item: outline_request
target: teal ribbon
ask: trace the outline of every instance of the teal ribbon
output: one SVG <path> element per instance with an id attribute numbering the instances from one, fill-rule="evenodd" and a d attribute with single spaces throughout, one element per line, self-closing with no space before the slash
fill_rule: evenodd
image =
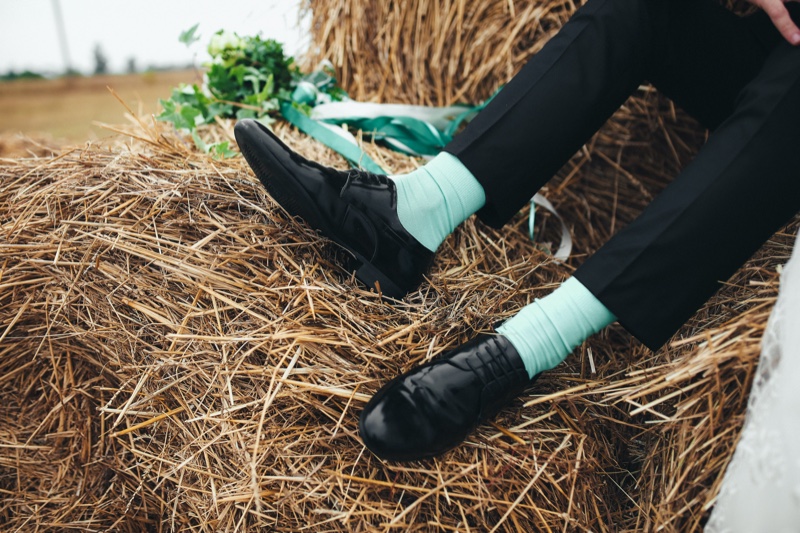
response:
<path id="1" fill-rule="evenodd" d="M 383 141 L 399 151 L 412 155 L 421 155 L 432 156 L 441 151 L 451 138 L 423 121 L 409 117 L 399 116 L 382 116 L 374 118 L 327 119 L 325 122 L 338 125 L 345 125 L 369 133 L 375 140 Z"/>
<path id="2" fill-rule="evenodd" d="M 376 174 L 385 174 L 384 170 L 358 146 L 354 138 L 352 141 L 342 135 L 332 131 L 317 121 L 310 118 L 290 103 L 283 103 L 281 107 L 281 113 L 285 119 L 301 131 L 337 152 L 357 168 L 362 168 Z"/>
<path id="3" fill-rule="evenodd" d="M 476 114 L 485 104 L 474 106 L 430 107 L 395 104 L 372 104 L 346 101 L 319 105 L 312 110 L 312 117 L 329 124 L 342 125 L 369 133 L 376 140 L 381 141 L 398 151 L 415 156 L 435 156 L 449 143 L 462 123 Z"/>
<path id="4" fill-rule="evenodd" d="M 345 146 L 324 130 L 313 126 L 312 122 L 343 126 L 368 133 L 373 139 L 383 142 L 398 151 L 415 156 L 435 156 L 451 141 L 459 127 L 487 105 L 491 98 L 478 105 L 471 106 L 433 107 L 396 104 L 365 104 L 350 100 L 346 93 L 336 88 L 336 80 L 330 73 L 332 66 L 325 62 L 320 68 L 300 80 L 291 96 L 291 106 L 283 104 L 280 111 L 288 121 L 306 133 L 337 151 L 352 163 L 354 156 L 351 150 L 345 149 L 346 153 L 341 152 L 336 146 Z M 369 161 L 363 154 L 355 161 Z M 301 109 L 311 110 L 311 116 L 306 115 Z"/>

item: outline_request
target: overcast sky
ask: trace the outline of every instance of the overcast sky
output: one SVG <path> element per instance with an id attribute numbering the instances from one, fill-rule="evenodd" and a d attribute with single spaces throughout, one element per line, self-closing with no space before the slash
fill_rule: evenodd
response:
<path id="1" fill-rule="evenodd" d="M 235 31 L 241 35 L 254 35 L 261 31 L 262 36 L 283 42 L 286 53 L 296 55 L 308 46 L 307 32 L 299 23 L 299 0 L 141 0 L 122 2 L 114 0 L 0 0 L 0 72 L 29 70 L 61 74 L 65 68 L 54 12 L 54 2 L 59 1 L 65 25 L 69 54 L 73 68 L 88 74 L 94 69 L 93 49 L 99 42 L 108 60 L 109 69 L 114 72 L 125 71 L 129 58 L 134 57 L 139 69 L 151 65 L 184 65 L 194 62 L 200 64 L 206 60 L 205 46 L 210 36 L 219 29 Z M 178 35 L 198 22 L 201 40 L 190 49 L 178 41 Z"/>

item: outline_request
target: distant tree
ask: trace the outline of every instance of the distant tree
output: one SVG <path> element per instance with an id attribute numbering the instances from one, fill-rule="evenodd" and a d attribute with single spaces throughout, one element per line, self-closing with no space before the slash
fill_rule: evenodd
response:
<path id="1" fill-rule="evenodd" d="M 130 74 L 134 74 L 138 72 L 138 70 L 136 62 L 136 58 L 132 56 L 128 58 L 126 71 Z"/>
<path id="2" fill-rule="evenodd" d="M 27 70 L 18 73 L 10 69 L 6 74 L 0 75 L 0 81 L 11 81 L 19 79 L 41 79 L 44 77 L 40 74 L 29 70 Z"/>
<path id="3" fill-rule="evenodd" d="M 94 75 L 102 74 L 106 74 L 108 71 L 108 60 L 105 54 L 101 45 L 97 43 L 94 48 L 93 53 L 95 66 L 94 69 Z"/>

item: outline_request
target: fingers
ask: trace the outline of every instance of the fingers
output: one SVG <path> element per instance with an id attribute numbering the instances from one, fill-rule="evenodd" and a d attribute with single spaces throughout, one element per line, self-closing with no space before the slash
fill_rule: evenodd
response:
<path id="1" fill-rule="evenodd" d="M 781 0 L 765 0 L 761 2 L 761 6 L 784 38 L 789 42 L 794 45 L 800 44 L 800 31 L 791 18 L 787 9 Z"/>

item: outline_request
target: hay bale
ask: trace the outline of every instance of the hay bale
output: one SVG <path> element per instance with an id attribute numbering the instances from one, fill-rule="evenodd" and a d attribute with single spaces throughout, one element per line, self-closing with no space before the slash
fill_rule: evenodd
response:
<path id="1" fill-rule="evenodd" d="M 487 98 L 516 72 L 566 21 L 576 7 L 569 1 L 545 2 L 538 0 L 499 2 L 466 2 L 462 0 L 383 2 L 368 0 L 325 0 L 307 3 L 312 15 L 312 40 L 315 45 L 306 59 L 310 67 L 325 59 L 332 61 L 342 85 L 358 100 L 410 102 L 431 105 L 449 105 L 456 102 L 476 102 Z"/>
<path id="2" fill-rule="evenodd" d="M 49 156 L 55 154 L 58 150 L 62 143 L 57 142 L 48 136 L 43 136 L 39 138 L 33 138 L 26 136 L 20 135 L 0 134 L 0 165 L 9 163 L 5 160 L 28 157 L 36 157 Z"/>
<path id="3" fill-rule="evenodd" d="M 388 102 L 403 102 L 427 105 L 448 105 L 461 102 L 475 103 L 486 99 L 511 78 L 560 28 L 584 1 L 560 0 L 512 0 L 502 1 L 418 0 L 388 1 L 366 0 L 305 0 L 305 9 L 311 13 L 312 46 L 305 59 L 306 68 L 313 68 L 323 60 L 331 61 L 344 88 L 357 100 Z M 724 0 L 723 3 L 741 12 L 753 9 L 743 0 Z"/>
<path id="4" fill-rule="evenodd" d="M 671 345 L 653 354 L 616 326 L 596 336 L 455 451 L 435 460 L 406 465 L 378 462 L 357 438 L 357 415 L 367 398 L 387 379 L 485 330 L 553 287 L 613 233 L 631 220 L 693 154 L 705 134 L 647 87 L 629 101 L 544 190 L 571 225 L 577 249 L 569 264 L 556 264 L 548 254 L 559 234 L 547 215 L 539 216 L 537 246 L 526 237 L 526 209 L 500 233 L 471 219 L 444 243 L 427 283 L 403 301 L 391 304 L 360 288 L 333 261 L 342 251 L 289 217 L 264 192 L 241 160 L 213 161 L 165 131 L 137 128 L 127 145 L 76 149 L 36 159 L 6 159 L 0 167 L 0 430 L 0 524 L 8 530 L 82 530 L 315 531 L 434 530 L 471 531 L 696 531 L 701 527 L 739 434 L 761 333 L 777 291 L 777 269 L 787 258 L 798 220 L 776 235 L 676 337 Z M 393 80 L 375 88 L 362 71 L 349 67 L 348 89 L 356 96 L 438 103 L 476 99 L 493 91 L 468 70 L 438 84 L 421 76 L 413 94 L 394 93 Z M 343 161 L 282 124 L 278 133 L 301 152 L 324 163 L 344 166 Z M 530 45 L 534 49 L 573 5 L 558 3 L 544 9 Z M 382 58 L 398 53 L 364 34 L 335 33 L 327 32 L 357 51 L 371 45 Z M 413 168 L 418 162 L 370 145 L 370 154 L 393 173 Z M 494 22 L 508 8 L 526 14 L 534 3 L 513 2 L 479 8 Z M 336 22 L 345 25 L 381 3 L 347 3 Z M 527 52 L 520 49 L 494 65 L 505 76 Z M 459 1 L 438 15 L 458 24 Z M 442 63 L 457 52 L 429 47 Z M 220 127 L 206 134 L 230 137 L 230 128 Z M 391 72 L 407 59 L 397 56 L 388 63 Z"/>
<path id="5" fill-rule="evenodd" d="M 778 235 L 680 335 L 674 345 L 653 355 L 615 326 L 597 336 L 451 454 L 419 464 L 382 463 L 366 452 L 357 436 L 357 415 L 366 399 L 387 379 L 491 326 L 568 276 L 571 270 L 528 241 L 524 212 L 502 233 L 471 220 L 445 243 L 426 285 L 394 306 L 355 285 L 349 275 L 333 265 L 338 249 L 283 213 L 257 183 L 241 159 L 214 162 L 162 132 L 148 131 L 128 147 L 75 149 L 53 157 L 17 160 L 0 168 L 0 335 L 3 355 L 0 359 L 0 520 L 8 529 L 140 531 L 144 529 L 365 531 L 378 529 L 479 531 L 652 529 L 695 530 L 713 495 L 738 432 L 761 329 L 776 291 L 775 267 L 788 256 L 789 235 Z M 614 222 L 630 218 L 641 201 L 641 187 L 600 156 L 590 161 L 577 156 L 569 187 L 551 186 L 547 193 L 572 222 L 584 253 L 600 245 Z M 301 152 L 341 167 L 344 162 L 287 127 L 279 133 Z M 367 149 L 395 173 L 417 163 L 380 148 Z M 543 215 L 539 229 L 545 242 L 557 232 Z M 608 210 L 609 193 L 617 210 Z"/>

